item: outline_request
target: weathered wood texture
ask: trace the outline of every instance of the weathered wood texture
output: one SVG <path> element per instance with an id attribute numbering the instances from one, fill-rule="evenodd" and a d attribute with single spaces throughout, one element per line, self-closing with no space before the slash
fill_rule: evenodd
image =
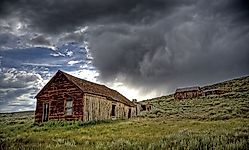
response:
<path id="1" fill-rule="evenodd" d="M 209 89 L 211 90 L 207 90 L 203 92 L 204 94 L 204 96 L 213 95 L 219 95 L 224 94 L 227 92 L 223 89 Z"/>
<path id="2" fill-rule="evenodd" d="M 98 85 L 85 80 L 81 80 L 77 78 L 67 74 L 59 70 L 56 74 L 40 92 L 36 95 L 37 101 L 35 116 L 35 122 L 43 122 L 43 119 L 47 111 L 44 110 L 45 104 L 49 104 L 48 111 L 48 120 L 81 120 L 85 121 L 96 120 L 101 120 L 115 118 L 129 118 L 137 114 L 136 109 L 136 105 L 114 90 L 109 89 L 102 85 Z M 66 115 L 66 105 L 67 99 L 72 99 L 72 115 Z M 96 91 L 96 93 L 88 93 L 91 92 Z M 113 105 L 115 107 L 113 110 Z"/>
<path id="3" fill-rule="evenodd" d="M 138 114 L 142 111 L 151 111 L 152 109 L 152 105 L 150 103 L 144 102 L 136 102 L 136 108 L 137 112 L 136 113 Z"/>
<path id="4" fill-rule="evenodd" d="M 192 98 L 197 98 L 203 95 L 202 91 L 185 91 L 181 92 L 177 92 L 174 94 L 174 98 L 177 100 L 185 99 Z"/>
<path id="5" fill-rule="evenodd" d="M 145 106 L 145 111 L 151 111 L 152 107 L 152 105 L 150 104 L 145 104 L 144 108 Z"/>
<path id="6" fill-rule="evenodd" d="M 101 120 L 115 118 L 128 118 L 129 116 L 129 108 L 131 111 L 130 117 L 135 116 L 136 114 L 136 109 L 135 107 L 131 107 L 119 102 L 108 99 L 105 97 L 100 96 L 92 94 L 85 93 L 84 96 L 84 119 L 85 121 L 96 120 Z M 115 115 L 113 115 L 111 114 L 112 110 L 112 105 L 115 105 Z"/>
<path id="7" fill-rule="evenodd" d="M 176 91 L 174 95 L 174 98 L 177 100 L 186 99 L 193 98 L 197 98 L 203 95 L 203 92 L 200 87 L 196 86 L 192 87 L 188 87 L 176 89 Z"/>
<path id="8" fill-rule="evenodd" d="M 57 74 L 57 75 L 51 83 L 41 92 L 37 98 L 37 102 L 35 116 L 35 121 L 38 122 L 42 122 L 44 116 L 43 115 L 43 111 L 44 103 L 48 103 L 49 104 L 49 108 L 48 119 L 51 120 L 78 120 L 82 120 L 83 118 L 83 103 L 82 99 L 83 95 L 83 92 L 78 89 L 74 84 L 68 81 L 66 77 L 62 74 Z M 65 115 L 65 106 L 67 97 L 71 97 L 73 101 L 73 115 L 69 115 L 69 116 Z"/>

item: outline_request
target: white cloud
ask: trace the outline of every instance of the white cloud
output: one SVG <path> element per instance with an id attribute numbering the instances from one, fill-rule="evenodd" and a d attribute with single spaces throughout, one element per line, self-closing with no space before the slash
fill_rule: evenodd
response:
<path id="1" fill-rule="evenodd" d="M 26 71 L 20 71 L 14 68 L 9 68 L 3 75 L 3 85 L 4 83 L 10 88 L 12 87 L 17 88 L 15 87 L 24 88 L 29 88 L 34 86 L 37 87 L 41 87 L 43 83 L 43 79 L 42 78 L 38 73 L 31 71 L 30 72 Z M 4 69 L 6 70 L 5 67 Z M 1 87 L 4 85 L 0 86 Z"/>
<path id="2" fill-rule="evenodd" d="M 84 46 L 87 53 L 87 58 L 91 59 L 92 61 L 93 57 L 91 55 L 89 47 L 89 42 L 85 41 L 84 42 Z"/>
<path id="3" fill-rule="evenodd" d="M 87 80 L 92 82 L 96 82 L 94 83 L 98 82 L 97 79 L 98 75 L 99 77 L 99 72 L 97 70 L 93 70 L 83 69 L 81 70 L 80 70 L 69 72 L 68 73 L 73 75 L 79 78 Z"/>
<path id="4" fill-rule="evenodd" d="M 61 52 L 57 52 L 55 53 L 50 53 L 51 56 L 57 57 L 61 56 L 65 57 L 65 54 L 59 53 Z"/>
<path id="5" fill-rule="evenodd" d="M 152 91 L 149 92 L 145 94 L 146 93 L 142 93 L 136 88 L 132 88 L 125 85 L 124 83 L 120 82 L 115 82 L 115 81 L 111 83 L 107 83 L 108 87 L 112 88 L 112 89 L 116 90 L 120 93 L 126 97 L 131 100 L 133 99 L 137 99 L 138 101 L 147 99 L 152 98 L 158 96 L 158 92 Z"/>
<path id="6" fill-rule="evenodd" d="M 73 52 L 69 50 L 67 50 L 66 55 L 70 57 L 73 55 Z"/>
<path id="7" fill-rule="evenodd" d="M 0 77 L 0 112 L 9 112 L 18 111 L 21 109 L 34 110 L 35 106 L 35 101 L 34 97 L 35 95 L 38 91 L 40 89 L 45 85 L 46 81 L 37 73 L 32 70 L 28 71 L 18 70 L 14 68 L 3 68 L 3 73 Z"/>
<path id="8" fill-rule="evenodd" d="M 73 66 L 71 65 L 77 64 L 81 62 L 83 61 L 81 61 L 75 60 L 77 61 L 72 60 L 68 62 L 68 65 Z"/>
<path id="9" fill-rule="evenodd" d="M 96 83 L 100 84 L 104 84 L 108 86 L 110 88 L 116 90 L 129 99 L 132 100 L 132 99 L 143 100 L 158 96 L 158 92 L 152 91 L 146 93 L 140 93 L 140 90 L 135 88 L 132 88 L 127 86 L 123 83 L 122 82 L 114 81 L 111 83 L 104 83 L 98 80 L 99 74 L 100 73 L 96 70 L 89 70 L 86 68 L 81 70 L 69 72 L 68 73 L 79 78 L 83 79 Z"/>
<path id="10" fill-rule="evenodd" d="M 76 31 L 75 29 L 74 33 L 78 34 L 81 33 L 79 34 L 84 33 L 87 31 L 88 27 L 89 26 L 85 26 L 83 27 L 79 27 Z"/>
<path id="11" fill-rule="evenodd" d="M 45 64 L 31 63 L 21 63 L 24 65 L 30 66 L 34 66 L 47 67 L 59 67 L 62 65 L 50 64 Z"/>

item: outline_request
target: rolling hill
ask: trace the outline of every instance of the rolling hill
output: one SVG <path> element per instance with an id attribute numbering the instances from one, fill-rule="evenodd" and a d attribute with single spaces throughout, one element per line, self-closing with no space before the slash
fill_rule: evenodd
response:
<path id="1" fill-rule="evenodd" d="M 150 112 L 142 112 L 138 117 L 126 120 L 117 120 L 95 121 L 88 122 L 72 121 L 67 122 L 63 121 L 51 121 L 41 124 L 34 124 L 34 112 L 22 112 L 16 113 L 0 114 L 0 150 L 11 149 L 95 149 L 123 149 L 147 149 L 151 150 L 158 149 L 249 149 L 249 76 L 240 78 L 202 87 L 202 89 L 229 88 L 229 92 L 222 95 L 213 95 L 192 99 L 187 99 L 179 101 L 174 100 L 173 95 L 169 95 L 155 98 L 145 101 L 153 104 L 153 110 Z"/>
<path id="2" fill-rule="evenodd" d="M 154 106 L 154 110 L 151 112 L 142 114 L 141 116 L 157 117 L 180 118 L 197 119 L 201 120 L 206 119 L 217 120 L 233 118 L 249 118 L 249 76 L 240 78 L 202 87 L 203 90 L 216 89 L 218 88 L 229 89 L 229 91 L 222 95 L 215 95 L 205 96 L 198 98 L 190 99 L 186 99 L 179 101 L 174 100 L 173 94 L 156 98 L 151 99 L 144 101 L 150 103 Z"/>

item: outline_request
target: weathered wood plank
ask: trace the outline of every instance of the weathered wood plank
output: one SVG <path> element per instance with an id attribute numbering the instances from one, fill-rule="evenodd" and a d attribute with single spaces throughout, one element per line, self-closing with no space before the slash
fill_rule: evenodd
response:
<path id="1" fill-rule="evenodd" d="M 67 80 L 63 75 L 64 74 L 59 74 L 56 78 L 46 89 L 42 91 L 37 98 L 37 103 L 35 117 L 35 121 L 38 122 L 42 122 L 43 116 L 43 107 L 44 103 L 49 103 L 49 120 L 62 120 L 70 118 L 68 119 L 74 119 L 78 120 L 83 119 L 83 101 L 82 96 L 83 98 L 83 92 L 77 88 L 74 84 Z M 73 100 L 73 115 L 69 116 L 65 116 L 65 106 L 66 98 L 70 96 Z"/>

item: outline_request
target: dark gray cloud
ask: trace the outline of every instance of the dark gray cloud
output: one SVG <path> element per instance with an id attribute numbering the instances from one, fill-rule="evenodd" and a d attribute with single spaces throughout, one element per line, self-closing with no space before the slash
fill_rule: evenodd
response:
<path id="1" fill-rule="evenodd" d="M 27 26 L 37 32 L 47 34 L 55 37 L 76 30 L 81 27 L 88 26 L 87 32 L 83 34 L 68 34 L 61 37 L 61 39 L 75 39 L 88 42 L 93 59 L 93 63 L 100 72 L 100 79 L 107 82 L 114 81 L 122 81 L 128 86 L 135 87 L 147 91 L 151 90 L 166 91 L 172 91 L 178 86 L 187 86 L 199 84 L 205 84 L 243 75 L 249 74 L 249 48 L 248 44 L 249 38 L 249 4 L 247 0 L 218 0 L 214 1 L 198 0 L 104 0 L 75 0 L 69 1 L 63 0 L 25 1 L 17 0 L 15 1 L 6 1 L 1 3 L 0 19 L 17 18 Z M 45 43 L 49 42 L 40 36 L 35 42 Z"/>
<path id="2" fill-rule="evenodd" d="M 63 0 L 46 0 L 42 1 L 32 0 L 27 1 L 17 0 L 14 1 L 8 1 L 2 2 L 1 12 L 3 13 L 2 17 L 14 15 L 17 16 L 22 17 L 24 21 L 29 23 L 30 27 L 47 32 L 51 33 L 60 32 L 71 31 L 75 28 L 83 24 L 90 24 L 94 22 L 104 23 L 113 22 L 145 23 L 150 22 L 154 20 L 158 17 L 169 13 L 175 8 L 182 5 L 190 3 L 194 0 L 184 0 L 180 1 L 170 0 L 153 0 L 155 1 L 147 0 L 104 0 L 106 1 L 98 0 L 75 0 L 69 1 Z"/>
<path id="3" fill-rule="evenodd" d="M 89 31 L 92 52 L 94 59 L 94 63 L 101 73 L 101 79 L 111 81 L 117 79 L 123 80 L 126 84 L 137 87 L 147 87 L 146 91 L 156 89 L 160 91 L 166 88 L 171 92 L 178 86 L 202 85 L 247 74 L 249 73 L 249 54 L 247 41 L 249 41 L 248 3 L 235 1 L 199 1 L 190 5 L 185 5 L 180 7 L 169 15 L 166 15 L 150 24 L 145 24 L 131 25 L 127 23 L 114 23 L 110 25 L 100 26 Z"/>
<path id="4" fill-rule="evenodd" d="M 6 44 L 10 39 L 10 37 L 8 35 L 2 34 L 0 36 L 0 46 Z"/>
<path id="5" fill-rule="evenodd" d="M 41 35 L 38 35 L 34 37 L 30 40 L 31 42 L 31 43 L 39 45 L 51 45 L 50 41 L 48 39 Z"/>

